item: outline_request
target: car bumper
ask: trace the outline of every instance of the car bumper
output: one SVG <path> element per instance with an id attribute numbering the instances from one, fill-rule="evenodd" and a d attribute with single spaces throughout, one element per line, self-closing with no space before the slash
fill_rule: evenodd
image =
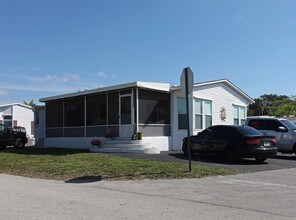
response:
<path id="1" fill-rule="evenodd" d="M 256 148 L 251 150 L 245 151 L 240 152 L 241 157 L 246 157 L 250 158 L 257 157 L 264 157 L 266 158 L 275 157 L 277 153 L 277 149 L 276 147 L 270 148 L 265 148 L 259 147 L 261 148 Z"/>

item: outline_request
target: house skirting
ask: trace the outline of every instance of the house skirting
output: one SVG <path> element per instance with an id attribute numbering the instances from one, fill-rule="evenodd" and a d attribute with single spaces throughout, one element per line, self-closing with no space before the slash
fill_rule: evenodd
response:
<path id="1" fill-rule="evenodd" d="M 44 143 L 44 147 L 47 148 L 60 148 L 79 149 L 90 149 L 92 148 L 91 141 L 95 138 L 81 137 L 63 137 L 59 138 L 45 138 Z M 155 149 L 156 148 L 158 152 L 163 151 L 169 151 L 172 144 L 172 139 L 169 135 L 164 137 L 160 136 L 161 137 L 143 137 L 142 141 L 145 145 L 145 147 L 150 147 Z M 97 137 L 104 143 L 107 139 L 105 138 L 101 138 Z"/>

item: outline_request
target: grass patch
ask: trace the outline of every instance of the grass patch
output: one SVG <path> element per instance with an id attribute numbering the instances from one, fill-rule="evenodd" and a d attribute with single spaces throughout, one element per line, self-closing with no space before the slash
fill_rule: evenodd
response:
<path id="1" fill-rule="evenodd" d="M 214 175 L 225 175 L 233 173 L 229 170 L 214 168 L 204 167 L 192 165 L 192 172 L 188 172 L 188 166 L 183 164 L 132 159 L 103 154 L 94 154 L 87 151 L 62 149 L 48 149 L 26 148 L 21 150 L 10 150 L 0 151 L 0 172 L 2 173 L 37 178 L 60 180 L 66 180 L 84 177 L 99 177 L 100 179 L 119 180 L 125 180 L 130 179 L 134 180 L 139 179 L 184 178 L 199 178 Z"/>

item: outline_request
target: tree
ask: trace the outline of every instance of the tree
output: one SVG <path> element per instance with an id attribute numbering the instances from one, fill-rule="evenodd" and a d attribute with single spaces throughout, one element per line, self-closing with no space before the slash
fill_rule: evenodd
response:
<path id="1" fill-rule="evenodd" d="M 32 99 L 30 102 L 25 102 L 27 101 L 23 100 L 24 104 L 32 107 L 36 106 L 36 105 Z"/>
<path id="2" fill-rule="evenodd" d="M 295 96 L 293 96 L 289 97 L 285 95 L 265 94 L 256 99 L 254 99 L 255 103 L 254 103 L 249 106 L 248 115 L 250 116 L 261 115 L 282 116 L 287 115 L 291 115 L 295 114 L 295 110 L 292 110 L 295 108 L 296 102 Z"/>
<path id="3" fill-rule="evenodd" d="M 285 104 L 279 107 L 277 110 L 275 115 L 278 117 L 286 116 L 295 115 L 296 115 L 296 108 L 295 104 L 289 103 L 287 104 Z"/>

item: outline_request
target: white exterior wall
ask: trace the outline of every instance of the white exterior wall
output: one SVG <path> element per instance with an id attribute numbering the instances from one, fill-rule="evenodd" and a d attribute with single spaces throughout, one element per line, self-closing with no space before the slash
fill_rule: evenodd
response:
<path id="1" fill-rule="evenodd" d="M 44 142 L 44 146 L 48 148 L 61 148 L 80 149 L 89 149 L 92 147 L 91 142 L 94 138 L 92 137 L 64 137 L 60 138 L 45 138 Z M 143 137 L 142 142 L 144 142 L 146 147 L 157 148 L 158 152 L 162 151 L 166 151 L 168 150 L 171 143 L 171 137 Z M 105 139 L 106 141 L 106 138 L 102 137 L 97 137 L 104 142 Z"/>
<path id="2" fill-rule="evenodd" d="M 12 115 L 12 106 L 7 106 L 5 107 L 0 107 L 0 120 L 3 120 L 3 115 Z"/>
<path id="3" fill-rule="evenodd" d="M 214 84 L 195 87 L 193 89 L 193 97 L 191 97 L 190 108 L 190 119 L 192 120 L 193 128 L 195 124 L 194 109 L 194 100 L 195 98 L 212 101 L 212 125 L 217 125 L 222 124 L 229 125 L 233 125 L 234 120 L 233 115 L 233 105 L 244 106 L 247 110 L 248 101 L 236 91 L 228 86 L 228 85 L 222 82 L 220 83 Z M 172 100 L 173 98 L 172 107 L 172 145 L 169 150 L 181 150 L 182 139 L 187 136 L 187 130 L 181 129 L 180 131 L 178 128 L 178 112 L 177 97 L 184 97 L 179 89 L 175 91 L 172 91 Z M 220 118 L 220 113 L 221 107 L 225 107 L 226 111 L 226 118 L 224 122 Z M 204 129 L 191 129 L 191 135 L 196 134 Z M 204 105 L 203 107 L 203 112 L 205 112 Z M 204 122 L 204 116 L 203 119 Z"/>
<path id="4" fill-rule="evenodd" d="M 17 126 L 21 126 L 26 128 L 27 136 L 29 136 L 31 138 L 35 135 L 32 135 L 31 124 L 33 120 L 34 122 L 34 114 L 32 109 L 17 105 L 14 105 L 13 108 L 13 120 L 17 120 Z"/>

